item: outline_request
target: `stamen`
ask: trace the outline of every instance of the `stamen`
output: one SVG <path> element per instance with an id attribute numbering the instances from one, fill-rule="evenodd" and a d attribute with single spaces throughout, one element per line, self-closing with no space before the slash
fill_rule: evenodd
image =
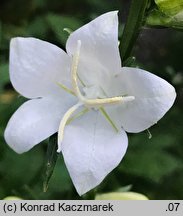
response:
<path id="1" fill-rule="evenodd" d="M 133 96 L 123 96 L 104 98 L 90 99 L 86 99 L 81 93 L 77 83 L 77 79 L 79 79 L 82 85 L 85 86 L 81 79 L 80 78 L 77 74 L 77 72 L 79 60 L 81 45 L 81 41 L 79 40 L 78 39 L 77 44 L 76 53 L 73 55 L 71 68 L 72 82 L 73 91 L 69 89 L 65 86 L 59 83 L 58 84 L 59 86 L 69 93 L 74 95 L 78 97 L 79 101 L 76 105 L 72 106 L 65 114 L 62 119 L 59 126 L 58 135 L 58 146 L 57 153 L 61 152 L 61 144 L 63 140 L 64 135 L 64 131 L 66 124 L 68 124 L 76 118 L 84 114 L 90 110 L 88 108 L 98 108 L 115 130 L 118 132 L 118 129 L 110 118 L 109 116 L 103 107 L 103 106 L 110 105 L 119 104 L 123 102 L 129 102 L 134 100 L 136 98 Z M 83 111 L 71 118 L 70 119 L 71 115 L 82 105 L 86 107 Z"/>
<path id="2" fill-rule="evenodd" d="M 87 87 L 86 86 L 78 74 L 77 75 L 77 76 L 80 82 L 83 87 Z"/>
<path id="3" fill-rule="evenodd" d="M 86 108 L 84 109 L 80 112 L 73 116 L 74 117 L 69 118 L 66 124 L 67 126 L 69 124 L 76 119 L 80 117 L 89 111 L 89 110 L 90 109 Z"/>
<path id="4" fill-rule="evenodd" d="M 76 53 L 74 54 L 72 64 L 71 70 L 72 76 L 72 84 L 74 91 L 75 94 L 84 105 L 88 107 L 98 107 L 107 105 L 111 105 L 118 104 L 122 102 L 128 102 L 133 100 L 136 98 L 133 96 L 129 96 L 121 97 L 123 96 L 115 97 L 100 99 L 86 99 L 81 93 L 77 83 L 77 77 L 78 79 L 77 72 L 79 60 L 80 51 L 81 47 L 81 41 L 79 40 L 78 39 L 77 44 Z"/>
<path id="5" fill-rule="evenodd" d="M 63 89 L 67 92 L 75 96 L 76 96 L 74 92 L 70 89 L 66 87 L 66 86 L 62 84 L 57 82 L 57 85 Z"/>
<path id="6" fill-rule="evenodd" d="M 99 109 L 100 111 L 104 116 L 108 122 L 109 122 L 116 132 L 119 132 L 118 128 L 116 126 L 113 121 L 112 121 L 110 117 L 107 113 L 103 107 L 102 107 Z"/>
<path id="7" fill-rule="evenodd" d="M 58 132 L 58 147 L 57 152 L 60 153 L 61 151 L 61 144 L 63 140 L 64 132 L 65 127 L 68 121 L 68 120 L 73 113 L 82 105 L 83 105 L 82 103 L 78 103 L 73 106 L 66 112 L 61 121 L 60 124 Z"/>

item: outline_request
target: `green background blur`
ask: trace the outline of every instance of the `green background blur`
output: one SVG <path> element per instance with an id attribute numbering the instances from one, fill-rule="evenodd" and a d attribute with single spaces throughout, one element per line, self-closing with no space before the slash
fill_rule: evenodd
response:
<path id="1" fill-rule="evenodd" d="M 73 186 L 61 156 L 59 157 L 47 192 L 43 193 L 42 188 L 45 160 L 47 145 L 47 141 L 35 147 L 29 152 L 19 155 L 12 151 L 6 144 L 3 137 L 4 130 L 10 117 L 14 112 L 25 100 L 14 91 L 9 80 L 8 68 L 9 46 L 10 38 L 18 36 L 30 36 L 39 38 L 55 44 L 64 49 L 65 43 L 69 33 L 63 31 L 63 28 L 67 27 L 74 30 L 101 14 L 113 10 L 120 10 L 120 36 L 128 13 L 129 5 L 129 1 L 104 0 L 28 0 L 1 0 L 0 7 L 0 199 L 10 195 L 20 196 L 24 199 L 88 199 L 93 198 L 93 194 L 114 191 L 118 190 L 127 185 L 132 185 L 132 191 L 143 193 L 151 199 L 183 199 L 183 124 L 182 120 L 183 96 L 183 32 L 172 29 L 161 28 L 155 29 L 144 28 L 141 32 L 132 54 L 137 58 L 137 64 L 153 73 L 162 77 L 174 85 L 177 91 L 177 98 L 174 106 L 159 122 L 150 129 L 152 136 L 150 140 L 147 131 L 137 134 L 129 134 L 129 147 L 126 156 L 117 168 L 107 176 L 105 180 L 94 191 L 89 193 L 82 197 L 78 196 Z"/>

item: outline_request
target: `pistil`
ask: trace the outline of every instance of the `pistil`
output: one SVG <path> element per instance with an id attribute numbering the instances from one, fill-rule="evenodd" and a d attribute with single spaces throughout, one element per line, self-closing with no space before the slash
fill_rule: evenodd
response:
<path id="1" fill-rule="evenodd" d="M 118 104 L 125 101 L 131 101 L 135 99 L 135 97 L 133 96 L 128 96 L 122 97 L 124 96 L 113 97 L 97 99 L 86 99 L 81 93 L 77 83 L 77 72 L 79 61 L 80 52 L 81 46 L 81 42 L 79 39 L 77 42 L 77 46 L 75 55 L 73 57 L 72 65 L 71 69 L 72 79 L 72 84 L 74 91 L 75 94 L 83 104 L 87 107 L 97 108 L 100 107 L 107 105 L 111 105 Z"/>
<path id="2" fill-rule="evenodd" d="M 77 44 L 76 52 L 73 56 L 71 68 L 71 75 L 73 91 L 69 89 L 63 85 L 59 84 L 63 89 L 77 97 L 78 97 L 79 101 L 78 103 L 73 106 L 66 112 L 61 121 L 60 124 L 58 132 L 58 148 L 57 153 L 61 152 L 61 144 L 63 140 L 64 134 L 64 130 L 67 123 L 72 115 L 79 107 L 83 105 L 87 108 L 98 108 L 103 114 L 116 131 L 118 131 L 117 127 L 114 124 L 108 115 L 103 108 L 104 106 L 108 105 L 112 105 L 119 104 L 123 102 L 128 102 L 133 100 L 136 98 L 133 96 L 121 96 L 104 98 L 88 99 L 83 96 L 80 91 L 77 81 L 78 77 L 77 73 L 79 61 L 81 45 L 81 41 L 79 40 L 78 39 Z"/>

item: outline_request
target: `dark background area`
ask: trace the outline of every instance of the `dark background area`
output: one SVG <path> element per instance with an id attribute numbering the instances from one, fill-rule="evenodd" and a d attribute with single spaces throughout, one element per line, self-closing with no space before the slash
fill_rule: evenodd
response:
<path id="1" fill-rule="evenodd" d="M 26 2 L 22 0 L 1 0 L 0 5 L 0 199 L 10 195 L 15 195 L 25 199 L 86 199 L 90 198 L 90 193 L 82 197 L 78 196 L 73 186 L 61 156 L 58 160 L 46 194 L 42 192 L 42 185 L 47 145 L 47 141 L 35 147 L 29 152 L 19 155 L 12 151 L 6 144 L 3 137 L 4 130 L 10 117 L 14 112 L 25 100 L 15 92 L 10 84 L 8 70 L 9 42 L 12 37 L 22 36 L 26 37 L 30 36 L 39 38 L 55 44 L 64 49 L 65 43 L 69 34 L 62 29 L 67 27 L 74 30 L 98 16 L 106 12 L 113 10 L 120 10 L 120 29 L 119 36 L 121 36 L 124 23 L 128 14 L 129 4 L 130 1 L 126 0 L 119 1 L 115 0 L 77 0 L 27 0 Z M 174 29 L 166 28 L 162 28 L 152 29 L 144 27 L 139 36 L 134 48 L 133 53 L 137 60 L 137 64 L 149 71 L 167 80 L 175 86 L 177 93 L 177 98 L 175 104 L 167 114 L 155 125 L 150 130 L 153 138 L 149 139 L 147 131 L 136 134 L 129 134 L 129 147 L 126 156 L 118 167 L 112 172 L 107 177 L 95 190 L 96 193 L 101 193 L 115 191 L 127 185 L 132 185 L 132 191 L 143 193 L 151 199 L 183 199 L 183 123 L 182 119 L 183 99 L 183 33 Z"/>

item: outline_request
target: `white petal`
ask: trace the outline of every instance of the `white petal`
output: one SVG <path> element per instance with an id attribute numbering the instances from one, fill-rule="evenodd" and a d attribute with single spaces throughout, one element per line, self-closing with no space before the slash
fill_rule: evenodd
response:
<path id="1" fill-rule="evenodd" d="M 58 87 L 57 82 L 67 85 L 70 89 L 70 57 L 62 50 L 56 46 L 52 44 L 38 39 L 32 38 L 23 38 L 19 37 L 11 40 L 10 49 L 10 78 L 12 83 L 14 87 L 19 93 L 28 98 L 34 98 L 52 94 L 53 92 L 58 91 Z"/>
<path id="2" fill-rule="evenodd" d="M 103 78 L 107 79 L 113 74 L 119 72 L 121 67 L 121 63 L 119 51 L 118 46 L 118 20 L 117 11 L 113 11 L 104 14 L 98 17 L 89 23 L 75 31 L 71 34 L 67 41 L 66 48 L 69 55 L 73 55 L 76 51 L 77 41 L 80 40 L 81 42 L 81 49 L 80 56 L 78 73 L 83 82 L 88 86 L 96 84 L 95 85 L 103 83 Z"/>
<path id="3" fill-rule="evenodd" d="M 135 68 L 130 68 L 124 67 L 120 73 L 114 77 L 111 81 L 111 86 L 108 90 L 108 96 L 121 95 L 135 96 L 135 100 L 119 105 L 115 107 L 106 107 L 108 113 L 118 127 L 122 126 L 127 132 L 139 132 L 144 130 L 148 128 L 154 124 L 164 116 L 166 112 L 170 109 L 173 104 L 176 97 L 176 93 L 174 87 L 167 82 L 163 79 L 153 74 L 143 70 Z"/>
<path id="4" fill-rule="evenodd" d="M 124 155 L 126 151 L 128 142 L 126 133 L 123 130 L 118 133 L 114 130 L 104 117 L 97 111 L 90 111 L 90 112 L 75 120 L 70 124 L 66 127 L 65 132 L 64 138 L 62 146 L 62 150 L 65 162 L 70 175 L 78 193 L 81 195 L 85 193 L 93 188 L 102 182 L 106 175 L 112 171 L 120 162 Z"/>
<path id="5" fill-rule="evenodd" d="M 26 102 L 17 110 L 11 118 L 9 122 L 5 131 L 5 139 L 7 143 L 12 149 L 18 153 L 22 153 L 27 151 L 37 144 L 44 140 L 50 136 L 54 133 L 58 131 L 59 124 L 61 119 L 63 115 L 66 111 L 71 105 L 71 101 L 69 97 L 60 99 L 52 98 L 34 99 Z"/>

